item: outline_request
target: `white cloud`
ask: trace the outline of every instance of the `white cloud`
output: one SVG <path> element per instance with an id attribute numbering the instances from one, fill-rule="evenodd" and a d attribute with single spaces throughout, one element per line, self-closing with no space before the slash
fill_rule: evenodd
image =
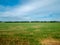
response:
<path id="1" fill-rule="evenodd" d="M 33 11 L 34 13 L 38 12 L 45 12 L 47 10 L 48 11 L 52 11 L 53 10 L 54 11 L 55 10 L 54 7 L 45 7 L 51 5 L 57 1 L 58 0 L 31 0 L 30 2 L 26 4 L 20 5 L 13 7 L 9 7 L 5 8 L 3 7 L 5 10 L 4 12 L 0 12 L 0 16 L 9 17 L 10 16 L 14 16 L 12 17 L 16 16 L 20 17 L 19 16 L 23 18 L 23 16 L 28 15 L 30 15 L 31 12 L 33 15 Z M 31 17 L 24 17 L 24 19 L 31 19 Z M 42 15 L 43 15 L 43 13 L 39 14 Z M 2 9 L 2 5 L 1 7 L 0 5 L 1 8 L 0 9 Z M 57 10 L 57 9 L 56 8 L 56 10 Z M 36 12 L 36 10 L 37 10 L 37 11 Z M 44 14 L 45 14 L 46 13 L 44 13 Z M 36 15 L 37 15 L 37 14 L 36 13 Z M 31 16 L 32 16 L 32 15 L 31 14 Z"/>
<path id="2" fill-rule="evenodd" d="M 5 15 L 12 16 L 10 15 L 14 16 L 21 15 L 26 15 L 30 12 L 36 9 L 41 8 L 45 6 L 50 4 L 51 2 L 52 4 L 52 1 L 46 0 L 35 0 L 25 5 L 19 6 L 15 7 L 17 8 L 13 7 L 15 8 L 10 10 L 7 9 L 9 8 L 5 9 L 9 11 L 2 12 L 4 13 L 1 15 Z"/>

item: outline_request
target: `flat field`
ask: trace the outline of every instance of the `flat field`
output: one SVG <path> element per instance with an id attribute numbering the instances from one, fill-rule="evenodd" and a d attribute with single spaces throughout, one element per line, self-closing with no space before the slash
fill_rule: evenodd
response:
<path id="1" fill-rule="evenodd" d="M 60 45 L 60 23 L 0 23 L 0 45 Z"/>

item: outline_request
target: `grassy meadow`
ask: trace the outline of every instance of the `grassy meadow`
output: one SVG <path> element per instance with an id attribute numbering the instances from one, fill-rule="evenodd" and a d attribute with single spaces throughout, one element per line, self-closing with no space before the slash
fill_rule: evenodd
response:
<path id="1" fill-rule="evenodd" d="M 0 45 L 60 45 L 60 23 L 0 23 Z"/>

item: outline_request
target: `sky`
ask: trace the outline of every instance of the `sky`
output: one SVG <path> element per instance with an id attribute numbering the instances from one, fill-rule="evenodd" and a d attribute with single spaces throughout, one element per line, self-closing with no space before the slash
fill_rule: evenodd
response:
<path id="1" fill-rule="evenodd" d="M 60 21 L 60 0 L 0 0 L 0 21 Z"/>

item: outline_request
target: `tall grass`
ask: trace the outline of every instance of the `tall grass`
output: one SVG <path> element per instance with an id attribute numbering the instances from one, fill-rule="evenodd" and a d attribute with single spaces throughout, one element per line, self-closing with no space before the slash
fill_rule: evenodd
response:
<path id="1" fill-rule="evenodd" d="M 42 45 L 41 42 L 41 40 L 48 38 L 52 38 L 60 41 L 60 23 L 0 23 L 0 45 Z"/>

